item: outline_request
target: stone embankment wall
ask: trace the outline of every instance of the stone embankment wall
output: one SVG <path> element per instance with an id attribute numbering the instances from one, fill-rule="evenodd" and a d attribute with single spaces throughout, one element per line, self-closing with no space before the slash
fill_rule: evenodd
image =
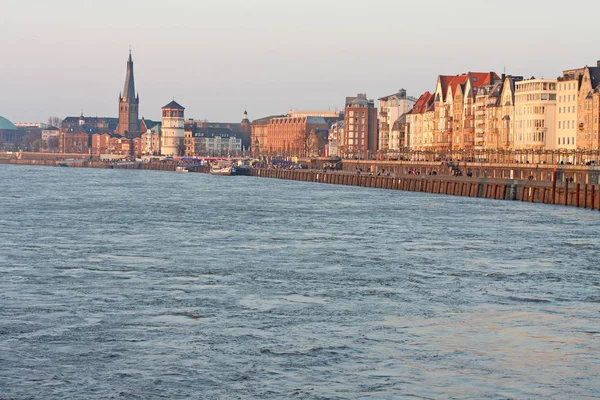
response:
<path id="1" fill-rule="evenodd" d="M 553 164 L 500 163 L 460 162 L 427 162 L 423 161 L 415 162 L 407 161 L 343 160 L 342 169 L 348 172 L 355 172 L 358 168 L 364 172 L 385 174 L 389 173 L 396 176 L 407 175 L 412 171 L 424 176 L 435 172 L 438 175 L 450 176 L 453 170 L 458 170 L 465 176 L 469 172 L 473 177 L 482 178 L 527 180 L 552 182 L 554 171 L 559 182 L 572 179 L 574 183 L 600 184 L 600 166 L 591 165 Z"/>
<path id="2" fill-rule="evenodd" d="M 274 178 L 331 184 L 347 185 L 373 188 L 421 192 L 504 200 L 517 200 L 537 203 L 565 205 L 600 210 L 600 185 L 572 183 L 567 180 L 563 183 L 522 180 L 515 180 L 484 178 L 425 175 L 379 176 L 374 174 L 342 172 L 327 172 L 307 170 L 261 169 L 252 169 L 252 175 L 258 177 Z"/>

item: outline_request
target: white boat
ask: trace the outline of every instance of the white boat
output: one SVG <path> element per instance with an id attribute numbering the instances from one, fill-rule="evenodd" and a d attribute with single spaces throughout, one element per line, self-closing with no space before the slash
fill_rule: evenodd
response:
<path id="1" fill-rule="evenodd" d="M 235 169 L 230 165 L 225 166 L 219 165 L 213 165 L 210 170 L 210 174 L 215 175 L 220 175 L 229 176 L 234 174 L 235 173 Z"/>
<path id="2" fill-rule="evenodd" d="M 180 166 L 176 167 L 176 172 L 189 172 L 188 168 L 183 166 Z"/>

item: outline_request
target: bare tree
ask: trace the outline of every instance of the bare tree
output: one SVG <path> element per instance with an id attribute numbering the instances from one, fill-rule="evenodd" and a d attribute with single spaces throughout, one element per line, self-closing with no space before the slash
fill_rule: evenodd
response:
<path id="1" fill-rule="evenodd" d="M 35 151 L 34 148 L 33 144 L 36 140 L 41 139 L 41 132 L 32 131 L 28 131 L 23 137 L 22 141 L 23 149 L 26 151 Z"/>
<path id="2" fill-rule="evenodd" d="M 185 143 L 183 138 L 174 139 L 176 140 L 176 152 L 177 156 L 181 156 L 180 157 L 185 155 L 186 147 Z"/>
<path id="3" fill-rule="evenodd" d="M 310 143 L 310 131 L 304 128 L 298 132 L 296 138 L 296 142 L 293 146 L 293 152 L 296 156 L 303 157 L 307 157 L 309 153 Z"/>
<path id="4" fill-rule="evenodd" d="M 62 124 L 62 120 L 60 117 L 54 116 L 52 116 L 48 118 L 47 124 L 50 126 L 57 127 L 55 128 L 60 128 L 61 122 Z"/>
<path id="5" fill-rule="evenodd" d="M 56 136 L 51 136 L 48 138 L 47 145 L 48 149 L 53 152 L 58 150 L 59 146 L 59 137 L 55 135 Z"/>

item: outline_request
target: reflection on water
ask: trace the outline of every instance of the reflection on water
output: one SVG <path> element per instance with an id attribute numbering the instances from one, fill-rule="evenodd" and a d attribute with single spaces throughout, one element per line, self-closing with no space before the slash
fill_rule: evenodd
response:
<path id="1" fill-rule="evenodd" d="M 598 267 L 600 214 L 591 211 L 538 205 L 242 177 L 225 177 L 160 172 L 0 166 L 0 173 L 0 398 L 98 398 L 446 398 L 600 398 L 600 320 L 600 272 Z"/>

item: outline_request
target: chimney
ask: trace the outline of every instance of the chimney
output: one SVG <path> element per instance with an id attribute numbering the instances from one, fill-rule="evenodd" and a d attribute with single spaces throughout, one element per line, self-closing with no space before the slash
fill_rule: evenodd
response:
<path id="1" fill-rule="evenodd" d="M 504 73 L 502 73 L 501 78 L 502 82 L 504 82 L 506 77 L 506 74 Z"/>

